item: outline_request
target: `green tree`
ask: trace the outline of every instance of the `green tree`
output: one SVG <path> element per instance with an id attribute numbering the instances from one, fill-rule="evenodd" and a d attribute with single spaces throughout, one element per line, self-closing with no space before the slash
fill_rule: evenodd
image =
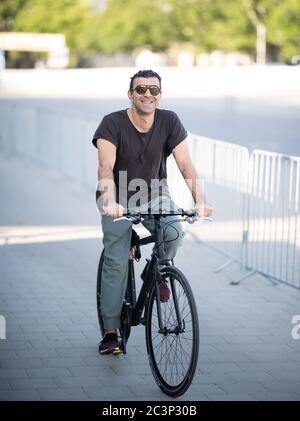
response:
<path id="1" fill-rule="evenodd" d="M 25 6 L 28 1 L 29 0 L 1 0 L 0 5 L 0 30 L 1 32 L 5 32 L 13 30 L 15 26 L 15 20 L 17 15 L 20 11 Z"/>
<path id="2" fill-rule="evenodd" d="M 268 31 L 268 35 L 267 39 L 270 44 L 276 46 L 278 50 L 280 59 L 284 61 L 289 62 L 294 55 L 300 54 L 300 4 L 298 0 L 286 0 L 280 2 L 280 6 L 273 9 L 272 13 L 269 18 L 267 23 Z"/>
<path id="3" fill-rule="evenodd" d="M 105 10 L 95 8 L 96 0 L 0 0 L 0 31 L 19 31 L 61 33 L 65 34 L 68 46 L 71 50 L 72 65 L 76 65 L 80 57 L 89 57 L 98 52 L 112 54 L 121 51 L 129 52 L 140 46 L 150 45 L 154 51 L 164 51 L 174 44 L 181 45 L 190 44 L 199 51 L 211 51 L 218 49 L 225 51 L 245 51 L 253 55 L 258 62 L 265 63 L 267 55 L 287 61 L 300 52 L 300 0 L 150 0 L 107 0 Z"/>
<path id="4" fill-rule="evenodd" d="M 77 59 L 78 49 L 77 51 L 78 41 L 82 33 L 86 30 L 86 26 L 90 19 L 92 11 L 90 7 L 90 0 L 27 0 L 26 4 L 20 11 L 16 17 L 14 30 L 22 32 L 55 33 L 63 33 L 66 37 L 67 46 L 71 49 L 71 61 L 74 65 Z"/>
<path id="5" fill-rule="evenodd" d="M 240 0 L 213 0 L 157 0 L 138 0 L 108 0 L 106 11 L 99 16 L 98 22 L 99 48 L 108 53 L 113 53 L 120 50 L 129 51 L 136 47 L 144 45 L 151 45 L 154 50 L 165 50 L 174 43 L 185 44 L 190 44 L 203 51 L 211 51 L 217 48 L 227 51 L 232 51 L 236 49 L 254 52 L 253 44 L 254 38 L 253 28 L 247 17 Z"/>
<path id="6" fill-rule="evenodd" d="M 226 51 L 245 51 L 255 56 L 258 63 L 263 63 L 267 62 L 267 55 L 271 59 L 289 60 L 292 56 L 300 53 L 300 0 L 190 0 L 186 0 L 183 4 L 182 0 L 165 0 L 173 9 L 172 14 L 175 19 L 177 30 L 177 40 L 183 40 L 186 35 L 191 42 L 201 50 L 208 51 L 219 49 Z"/>
<path id="7" fill-rule="evenodd" d="M 146 45 L 150 45 L 157 51 L 166 49 L 169 45 L 169 39 L 175 36 L 174 29 L 171 24 L 168 13 L 164 11 L 160 0 L 138 0 L 140 1 L 132 0 L 108 0 L 106 10 L 97 18 L 98 44 L 100 49 L 107 53 L 114 53 L 118 51 L 130 51 L 139 46 Z"/>
<path id="8" fill-rule="evenodd" d="M 82 51 L 89 50 L 89 44 L 85 42 L 86 38 L 90 43 L 90 39 L 84 35 L 88 30 L 92 17 L 98 14 L 91 8 L 92 0 L 1 0 L 0 7 L 0 11 L 1 31 L 8 31 L 42 33 L 63 33 L 66 37 L 66 42 L 71 51 L 71 64 L 75 66 Z"/>
<path id="9" fill-rule="evenodd" d="M 273 59 L 280 59 L 286 61 L 290 61 L 291 57 L 299 52 L 300 48 L 300 4 L 298 0 L 242 0 L 242 4 L 246 12 L 249 19 L 256 31 L 256 61 L 259 63 L 266 63 L 268 55 L 273 55 Z"/>

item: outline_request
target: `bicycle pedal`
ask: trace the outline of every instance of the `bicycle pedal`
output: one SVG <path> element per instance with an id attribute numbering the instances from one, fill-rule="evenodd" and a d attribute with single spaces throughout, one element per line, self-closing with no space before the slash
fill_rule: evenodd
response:
<path id="1" fill-rule="evenodd" d="M 126 350 L 127 341 L 126 340 L 124 347 L 123 345 L 123 341 L 121 341 L 119 348 L 113 351 L 113 354 L 118 355 L 121 353 L 125 354 L 127 353 Z"/>

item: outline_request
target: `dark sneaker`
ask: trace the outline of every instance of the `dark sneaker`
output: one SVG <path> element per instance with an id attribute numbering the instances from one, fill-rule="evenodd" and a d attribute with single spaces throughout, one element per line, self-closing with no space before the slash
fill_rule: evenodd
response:
<path id="1" fill-rule="evenodd" d="M 170 297 L 170 290 L 168 286 L 166 281 L 162 281 L 159 286 L 160 300 L 162 302 L 168 302 L 168 301 Z"/>
<path id="2" fill-rule="evenodd" d="M 99 353 L 102 354 L 112 354 L 110 353 L 116 354 L 121 352 L 120 348 L 120 344 L 116 333 L 107 333 L 102 340 L 99 345 Z"/>

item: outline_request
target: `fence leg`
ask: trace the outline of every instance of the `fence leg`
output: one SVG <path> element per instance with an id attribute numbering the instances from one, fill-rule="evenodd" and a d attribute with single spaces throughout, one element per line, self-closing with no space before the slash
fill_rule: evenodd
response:
<path id="1" fill-rule="evenodd" d="M 245 279 L 246 279 L 251 276 L 255 273 L 256 273 L 256 270 L 252 270 L 250 271 L 239 278 L 236 280 L 229 283 L 232 285 L 236 285 L 240 284 L 241 281 Z"/>
<path id="2" fill-rule="evenodd" d="M 259 272 L 255 270 L 250 270 L 249 272 L 243 275 L 239 278 L 237 280 L 233 281 L 230 282 L 231 285 L 238 285 L 242 280 L 246 279 L 251 276 L 255 273 L 259 274 L 268 280 L 275 286 L 277 285 L 277 281 L 275 280 L 270 276 L 266 275 L 263 273 Z"/>
<path id="3" fill-rule="evenodd" d="M 229 260 L 214 270 L 214 273 L 217 273 L 224 269 L 226 267 L 233 263 L 234 261 L 235 260 L 231 259 Z"/>

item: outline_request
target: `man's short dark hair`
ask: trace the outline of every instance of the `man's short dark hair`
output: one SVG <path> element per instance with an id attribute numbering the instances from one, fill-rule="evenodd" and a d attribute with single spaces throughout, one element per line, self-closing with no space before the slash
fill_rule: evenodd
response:
<path id="1" fill-rule="evenodd" d="M 160 87 L 161 89 L 161 78 L 158 73 L 155 72 L 151 70 L 140 70 L 131 77 L 130 85 L 129 89 L 132 90 L 133 90 L 133 85 L 134 79 L 139 77 L 148 78 L 154 77 L 158 78 Z"/>

